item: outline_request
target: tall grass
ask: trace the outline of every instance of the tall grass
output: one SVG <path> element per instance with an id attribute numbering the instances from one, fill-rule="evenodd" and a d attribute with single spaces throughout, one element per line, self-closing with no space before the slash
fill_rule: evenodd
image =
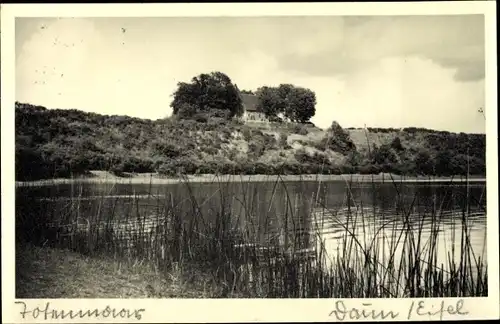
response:
<path id="1" fill-rule="evenodd" d="M 486 296 L 488 292 L 488 273 L 484 256 L 476 255 L 472 248 L 470 220 L 478 208 L 484 208 L 484 201 L 475 201 L 471 195 L 459 196 L 452 181 L 445 185 L 447 192 L 441 199 L 436 193 L 431 204 L 416 194 L 411 197 L 404 193 L 404 183 L 389 179 L 397 194 L 391 205 L 376 207 L 377 186 L 372 180 L 373 203 L 366 206 L 362 199 L 356 199 L 355 191 L 361 184 L 348 180 L 345 185 L 344 203 L 335 208 L 331 207 L 327 185 L 317 182 L 313 191 L 309 181 L 300 181 L 294 191 L 280 176 L 271 183 L 267 194 L 249 182 L 225 182 L 216 178 L 207 193 L 200 184 L 191 183 L 186 179 L 180 184 L 154 192 L 152 183 L 145 193 L 117 196 L 114 187 L 94 192 L 95 187 L 74 183 L 68 193 L 51 192 L 46 199 L 39 199 L 41 188 L 19 188 L 16 198 L 16 243 L 24 242 L 67 248 L 89 255 L 100 255 L 124 263 L 145 263 L 164 276 L 202 271 L 208 275 L 204 279 L 218 297 L 257 297 L 280 298 L 319 297 L 421 297 Z M 452 242 L 443 246 L 439 240 L 450 210 L 449 201 L 460 202 L 462 207 L 453 213 L 460 223 L 453 228 Z M 330 230 L 342 232 L 339 244 L 332 250 L 324 233 Z M 447 246 L 447 263 L 439 262 L 438 255 Z M 368 224 L 367 219 L 378 220 Z M 458 247 L 454 242 L 460 237 Z"/>

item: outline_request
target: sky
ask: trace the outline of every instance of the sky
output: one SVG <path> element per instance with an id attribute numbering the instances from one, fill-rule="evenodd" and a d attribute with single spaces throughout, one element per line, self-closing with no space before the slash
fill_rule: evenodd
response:
<path id="1" fill-rule="evenodd" d="M 72 18 L 16 18 L 16 100 L 53 108 L 69 108 L 104 114 L 117 114 L 152 119 L 163 118 L 171 114 L 170 103 L 178 82 L 188 82 L 197 74 L 219 71 L 227 74 L 240 89 L 253 90 L 265 85 L 272 86 L 288 83 L 314 90 L 317 98 L 316 115 L 311 119 L 318 127 L 326 128 L 335 120 L 343 127 L 421 127 L 458 132 L 486 133 L 484 116 L 477 111 L 485 105 L 485 50 L 484 17 L 480 15 L 435 16 L 292 16 L 258 17 Z"/>

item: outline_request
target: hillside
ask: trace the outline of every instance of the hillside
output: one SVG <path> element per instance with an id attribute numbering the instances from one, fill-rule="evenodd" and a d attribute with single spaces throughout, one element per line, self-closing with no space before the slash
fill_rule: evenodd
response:
<path id="1" fill-rule="evenodd" d="M 178 119 L 170 118 L 155 121 L 124 116 L 109 116 L 75 110 L 48 109 L 28 104 L 16 103 L 15 112 L 16 168 L 16 181 L 67 177 L 84 174 L 92 170 L 107 170 L 119 175 L 125 172 L 157 172 L 164 175 L 189 174 L 294 174 L 323 173 L 327 174 L 388 172 L 409 175 L 423 174 L 444 176 L 462 174 L 485 175 L 485 135 L 443 132 L 424 129 L 408 128 L 402 130 L 388 129 L 343 129 L 338 125 L 327 130 L 320 129 L 311 124 L 274 123 L 270 124 L 244 124 L 240 121 L 217 118 Z"/>

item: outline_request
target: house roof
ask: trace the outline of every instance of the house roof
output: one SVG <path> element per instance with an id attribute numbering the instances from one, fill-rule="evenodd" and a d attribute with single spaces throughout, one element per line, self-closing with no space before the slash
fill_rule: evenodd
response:
<path id="1" fill-rule="evenodd" d="M 243 104 L 245 111 L 256 112 L 258 111 L 257 108 L 258 99 L 256 95 L 239 93 L 240 94 Z"/>

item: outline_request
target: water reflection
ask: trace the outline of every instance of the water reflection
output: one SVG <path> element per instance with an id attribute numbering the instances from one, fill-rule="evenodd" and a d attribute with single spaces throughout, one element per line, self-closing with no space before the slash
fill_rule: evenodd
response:
<path id="1" fill-rule="evenodd" d="M 418 244 L 419 258 L 424 262 L 432 257 L 434 264 L 444 270 L 449 271 L 449 264 L 453 261 L 457 261 L 461 253 L 460 248 L 463 239 L 462 234 L 465 226 L 468 234 L 469 243 L 472 247 L 475 264 L 480 256 L 484 262 L 487 253 L 486 244 L 486 224 L 485 213 L 480 210 L 465 214 L 459 210 L 449 210 L 443 211 L 436 215 L 426 214 L 411 215 L 406 222 L 405 217 L 396 211 L 367 208 L 361 210 L 338 210 L 335 215 L 324 210 L 316 210 L 318 222 L 312 225 L 316 236 L 316 250 L 323 246 L 327 254 L 327 259 L 332 265 L 338 257 L 344 257 L 343 250 L 354 251 L 361 259 L 367 253 L 380 256 L 379 260 L 386 264 L 391 256 L 395 264 L 399 264 L 412 251 L 404 251 L 408 246 L 407 242 L 414 242 Z M 347 248 L 345 244 L 351 242 L 349 235 L 345 235 L 347 230 L 358 240 Z M 409 231 L 404 230 L 409 227 Z"/>
<path id="2" fill-rule="evenodd" d="M 338 257 L 345 257 L 347 236 L 356 236 L 356 242 L 352 245 L 353 253 L 377 253 L 385 263 L 391 255 L 397 264 L 410 252 L 404 250 L 405 243 L 413 240 L 420 245 L 422 261 L 432 259 L 444 268 L 461 253 L 459 249 L 463 239 L 461 235 L 464 225 L 469 234 L 470 244 L 476 258 L 480 257 L 486 262 L 486 244 L 485 183 L 473 183 L 468 187 L 459 183 L 368 183 L 323 182 L 306 181 L 283 183 L 200 183 L 168 185 L 88 183 L 30 188 L 18 188 L 18 196 L 31 198 L 30 203 L 59 220 L 78 207 L 78 217 L 91 221 L 97 221 L 112 217 L 118 221 L 131 215 L 146 217 L 166 214 L 165 210 L 174 210 L 182 216 L 182 220 L 186 223 L 196 217 L 200 232 L 208 224 L 213 224 L 222 213 L 231 214 L 231 230 L 239 231 L 247 244 L 257 244 L 261 246 L 280 245 L 293 252 L 313 255 L 322 247 L 331 263 Z M 17 203 L 18 213 L 22 213 L 26 200 L 19 199 Z M 400 237 L 404 228 L 410 229 L 411 237 Z M 427 255 L 431 250 L 435 255 Z"/>

